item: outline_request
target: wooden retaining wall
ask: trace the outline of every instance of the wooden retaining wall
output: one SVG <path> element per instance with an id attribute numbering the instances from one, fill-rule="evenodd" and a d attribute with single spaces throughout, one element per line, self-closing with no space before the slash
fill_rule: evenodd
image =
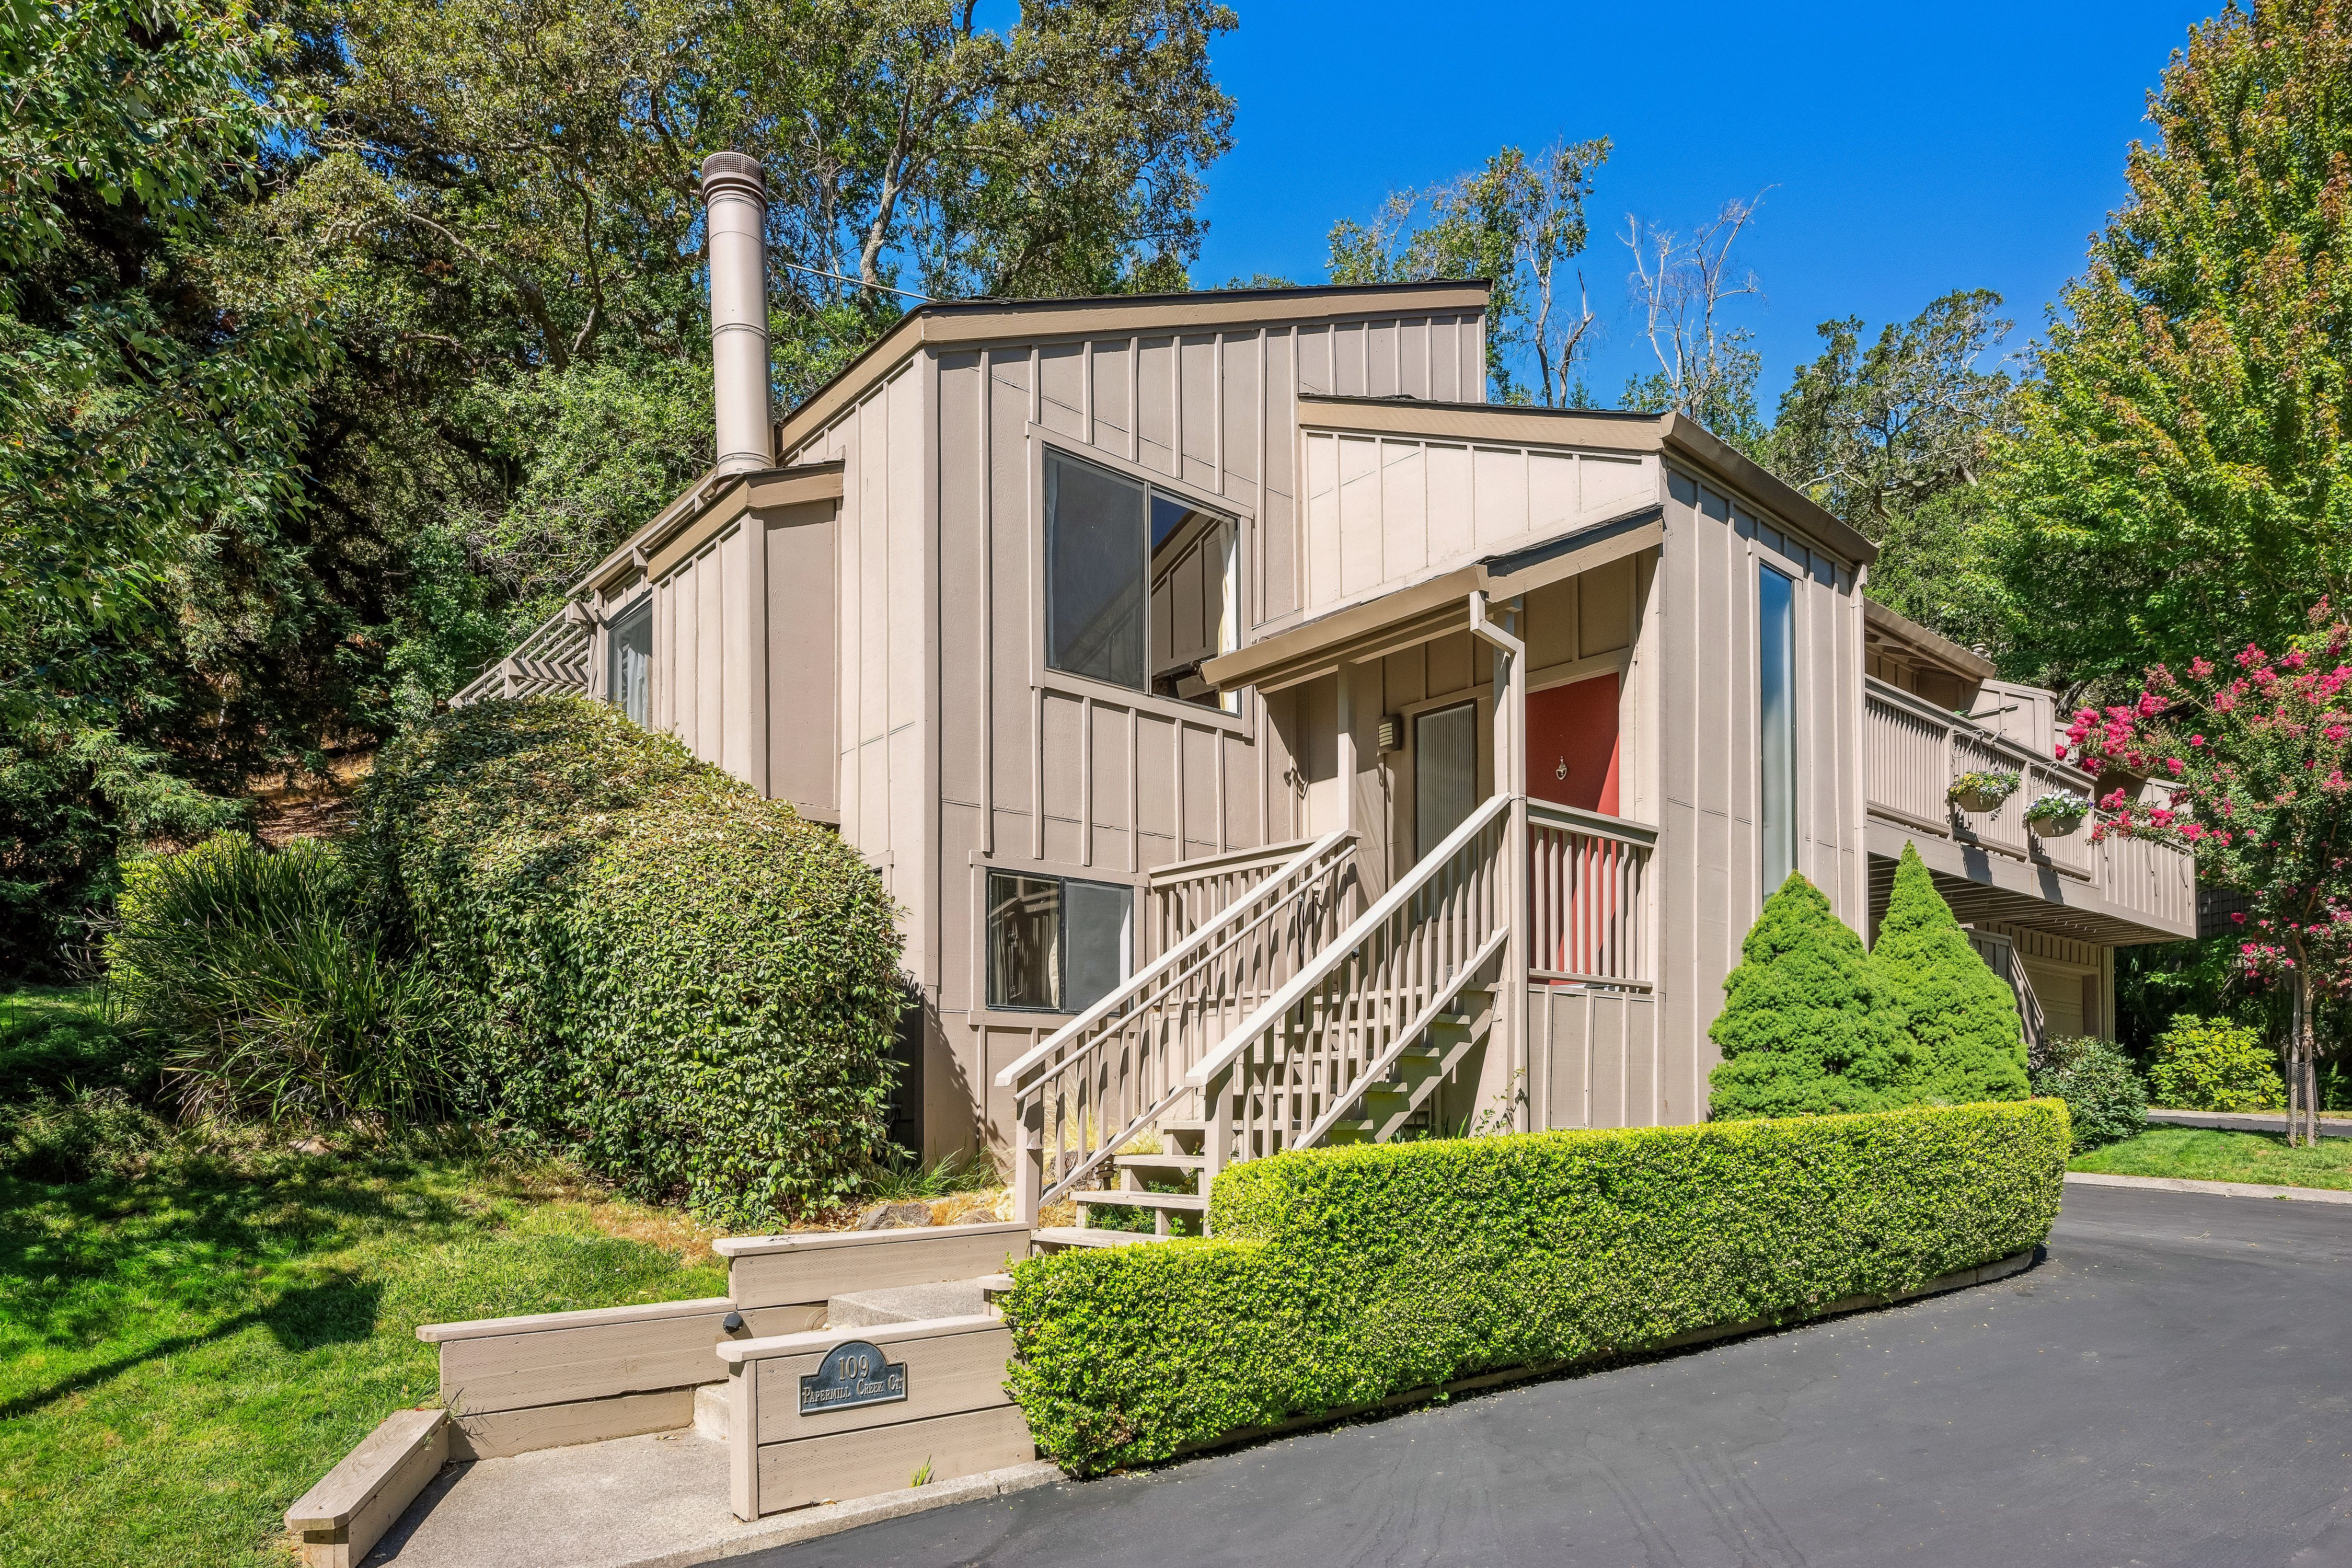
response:
<path id="1" fill-rule="evenodd" d="M 828 1331 L 748 1341 L 720 1347 L 729 1376 L 730 1494 L 734 1512 L 742 1520 L 820 1501 L 859 1498 L 913 1485 L 919 1472 L 927 1481 L 945 1480 L 1030 1461 L 1035 1453 L 1024 1416 L 1005 1391 L 1006 1364 L 1013 1352 L 1011 1331 L 994 1313 L 844 1331 Z M 816 1373 L 829 1352 L 852 1339 L 869 1344 L 906 1374 L 906 1396 L 892 1402 L 803 1413 L 800 1379 Z"/>
<path id="2" fill-rule="evenodd" d="M 450 1459 L 487 1458 L 691 1426 L 694 1389 L 729 1375 L 715 1353 L 721 1346 L 815 1330 L 834 1295 L 979 1277 L 1027 1252 L 1027 1230 L 1015 1223 L 721 1239 L 714 1248 L 730 1260 L 729 1297 L 431 1325 L 417 1329 L 418 1339 L 440 1346 L 440 1395 L 452 1415 Z"/>

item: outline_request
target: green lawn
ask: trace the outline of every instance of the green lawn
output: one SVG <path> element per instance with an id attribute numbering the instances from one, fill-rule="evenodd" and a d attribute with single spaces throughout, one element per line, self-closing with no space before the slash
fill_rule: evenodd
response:
<path id="1" fill-rule="evenodd" d="M 2317 1148 L 2289 1148 L 2280 1134 L 2159 1125 L 2136 1136 L 2074 1158 L 2069 1169 L 2090 1173 L 2346 1189 L 2352 1189 L 2352 1140 L 2326 1138 Z"/>
<path id="2" fill-rule="evenodd" d="M 376 1145 L 339 1136 L 327 1155 L 293 1152 L 283 1136 L 206 1152 L 169 1133 L 116 1174 L 61 1184 L 0 1174 L 0 1564 L 154 1568 L 286 1563 L 280 1513 L 391 1410 L 429 1400 L 436 1392 L 436 1353 L 412 1332 L 422 1322 L 723 1294 L 724 1270 L 682 1215 L 608 1201 L 559 1168 L 503 1161 L 471 1144 L 425 1140 Z M 67 992 L 0 997 L 0 1121 L 22 1110 L 30 1079 L 89 1087 L 106 1064 L 104 1050 L 79 1041 L 88 999 Z"/>

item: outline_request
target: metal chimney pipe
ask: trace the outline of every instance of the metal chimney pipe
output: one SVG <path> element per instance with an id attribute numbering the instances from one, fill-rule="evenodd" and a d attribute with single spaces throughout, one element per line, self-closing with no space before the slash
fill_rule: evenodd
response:
<path id="1" fill-rule="evenodd" d="M 707 157 L 701 167 L 701 188 L 707 209 L 707 253 L 709 275 L 716 434 L 715 473 L 729 474 L 773 467 L 764 247 L 765 192 L 761 164 L 753 157 L 724 151 Z"/>

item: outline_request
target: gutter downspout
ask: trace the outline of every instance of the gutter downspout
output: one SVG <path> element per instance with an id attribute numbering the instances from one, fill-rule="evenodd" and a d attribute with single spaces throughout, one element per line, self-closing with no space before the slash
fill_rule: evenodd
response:
<path id="1" fill-rule="evenodd" d="M 1532 1086 L 1528 1058 L 1528 826 L 1525 754 L 1526 747 L 1527 667 L 1525 644 L 1488 616 L 1488 595 L 1483 588 L 1468 594 L 1469 633 L 1494 647 L 1495 736 L 1496 788 L 1510 796 L 1509 824 L 1505 841 L 1502 892 L 1510 912 L 1502 980 L 1496 994 L 1506 1035 L 1509 1078 L 1505 1091 L 1513 1097 L 1513 1125 L 1520 1131 L 1532 1131 Z M 1512 612 L 1515 623 L 1522 612 L 1521 601 L 1513 600 Z"/>

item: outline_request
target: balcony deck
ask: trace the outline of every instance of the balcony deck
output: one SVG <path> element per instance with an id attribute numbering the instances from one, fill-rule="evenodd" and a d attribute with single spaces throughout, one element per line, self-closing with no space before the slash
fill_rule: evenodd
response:
<path id="1" fill-rule="evenodd" d="M 1882 901 L 1905 843 L 1913 843 L 1961 920 L 1998 920 L 2098 943 L 2139 943 L 2181 940 L 2197 932 L 2192 859 L 2182 849 L 2138 839 L 2093 839 L 2091 818 L 2072 836 L 2045 837 L 2032 830 L 2022 818 L 2026 804 L 2053 788 L 2092 797 L 2096 782 L 2086 774 L 1873 677 L 1864 689 L 1867 836 L 1874 904 Z M 1964 813 L 1946 798 L 1951 779 L 1968 771 L 2015 771 L 2022 776 L 2021 788 L 1991 813 Z"/>

